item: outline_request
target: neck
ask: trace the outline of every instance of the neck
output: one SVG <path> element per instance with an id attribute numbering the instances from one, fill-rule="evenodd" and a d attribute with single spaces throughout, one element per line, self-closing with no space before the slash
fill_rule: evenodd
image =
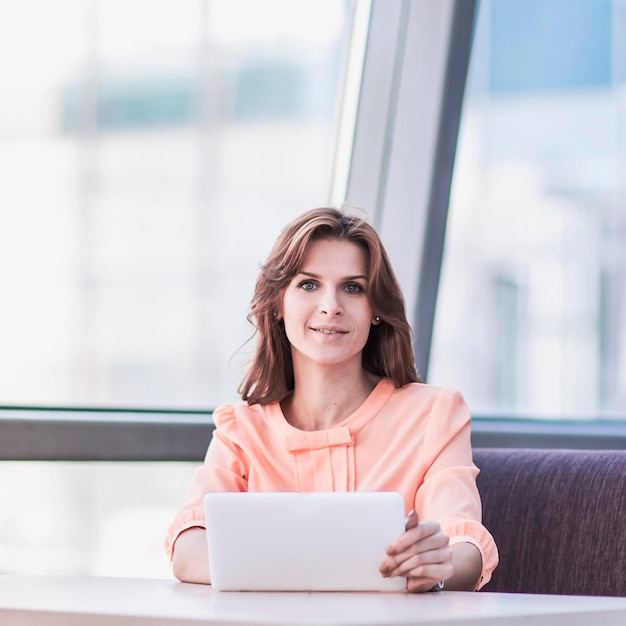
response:
<path id="1" fill-rule="evenodd" d="M 364 402 L 381 378 L 363 369 L 360 363 L 350 366 L 345 364 L 335 367 L 312 365 L 298 366 L 294 362 L 294 393 L 282 403 L 283 414 L 291 425 L 302 430 L 312 431 L 331 428 L 349 416 Z"/>

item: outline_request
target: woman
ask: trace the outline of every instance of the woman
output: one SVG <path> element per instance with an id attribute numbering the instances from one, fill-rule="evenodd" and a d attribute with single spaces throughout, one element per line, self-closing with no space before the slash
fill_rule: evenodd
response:
<path id="1" fill-rule="evenodd" d="M 249 317 L 258 334 L 255 356 L 239 390 L 246 404 L 221 406 L 214 413 L 216 428 L 203 465 L 195 473 L 185 505 L 169 528 L 166 544 L 175 576 L 181 581 L 210 583 L 202 495 L 214 491 L 399 491 L 404 497 L 407 516 L 406 532 L 392 543 L 380 568 L 381 575 L 407 577 L 407 591 L 416 592 L 439 589 L 476 590 L 488 581 L 498 559 L 495 543 L 481 523 L 481 504 L 475 481 L 478 471 L 472 461 L 469 412 L 459 392 L 422 384 L 416 370 L 402 294 L 379 236 L 366 221 L 329 208 L 311 210 L 292 222 L 280 235 L 258 277 Z"/>

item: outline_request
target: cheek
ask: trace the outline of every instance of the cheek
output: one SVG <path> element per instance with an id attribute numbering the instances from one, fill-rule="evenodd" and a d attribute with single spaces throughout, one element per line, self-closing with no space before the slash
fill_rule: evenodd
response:
<path id="1" fill-rule="evenodd" d="M 279 314 L 285 322 L 286 327 L 298 320 L 303 314 L 302 310 L 303 308 L 302 304 L 297 296 L 288 293 L 281 299 L 281 305 Z"/>
<path id="2" fill-rule="evenodd" d="M 293 294 L 290 294 L 289 289 L 290 288 L 286 288 L 279 297 L 277 301 L 277 308 L 278 316 L 284 319 L 285 315 L 289 313 L 292 308 L 293 298 Z"/>
<path id="3" fill-rule="evenodd" d="M 283 329 L 289 343 L 293 345 L 295 341 L 297 344 L 302 333 L 301 317 L 297 313 L 288 301 L 283 307 L 283 315 L 282 319 Z"/>
<path id="4" fill-rule="evenodd" d="M 362 304 L 359 308 L 357 315 L 362 324 L 370 325 L 373 318 L 373 310 L 370 304 L 366 303 L 367 304 Z"/>

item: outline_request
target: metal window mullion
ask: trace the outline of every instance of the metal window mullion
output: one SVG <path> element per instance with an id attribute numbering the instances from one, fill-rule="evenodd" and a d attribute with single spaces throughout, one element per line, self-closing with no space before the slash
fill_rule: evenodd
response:
<path id="1" fill-rule="evenodd" d="M 388 250 L 406 299 L 408 313 L 413 323 L 418 368 L 424 377 L 427 371 L 453 164 L 463 92 L 468 65 L 475 7 L 474 0 L 406 0 L 402 2 L 377 0 L 373 3 L 348 188 L 348 202 L 376 210 L 376 224 Z"/>
<path id="2" fill-rule="evenodd" d="M 345 198 L 350 205 L 363 208 L 371 214 L 373 221 L 379 222 L 381 195 L 380 191 L 384 186 L 390 141 L 397 86 L 397 75 L 403 48 L 398 42 L 403 40 L 408 4 L 407 0 L 373 0 L 370 10 L 369 26 L 362 70 L 361 82 Z"/>

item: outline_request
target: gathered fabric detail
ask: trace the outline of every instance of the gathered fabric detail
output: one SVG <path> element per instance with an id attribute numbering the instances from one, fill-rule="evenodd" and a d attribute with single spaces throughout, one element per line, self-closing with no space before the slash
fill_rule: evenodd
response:
<path id="1" fill-rule="evenodd" d="M 286 446 L 292 457 L 295 477 L 298 491 L 304 492 L 325 491 L 355 491 L 355 482 L 354 437 L 349 427 L 343 426 L 326 430 L 316 431 L 303 431 L 291 433 L 286 437 Z"/>
<path id="2" fill-rule="evenodd" d="M 482 562 L 482 571 L 476 586 L 475 590 L 478 590 L 488 583 L 499 560 L 498 549 L 490 534 L 481 523 L 475 520 L 452 518 L 441 523 L 443 531 L 450 535 L 450 544 L 465 542 L 475 545 L 481 554 Z"/>
<path id="3" fill-rule="evenodd" d="M 344 426 L 326 430 L 310 431 L 300 431 L 289 434 L 286 439 L 286 445 L 289 452 L 297 452 L 303 450 L 321 449 L 344 445 L 353 445 L 353 436 L 348 426 Z"/>
<path id="4" fill-rule="evenodd" d="M 177 527 L 172 526 L 169 528 L 165 538 L 164 544 L 166 552 L 171 562 L 173 555 L 175 541 L 182 532 L 191 528 L 196 527 L 205 528 L 206 524 L 203 506 L 197 506 L 195 507 L 186 509 L 177 516 Z"/>

